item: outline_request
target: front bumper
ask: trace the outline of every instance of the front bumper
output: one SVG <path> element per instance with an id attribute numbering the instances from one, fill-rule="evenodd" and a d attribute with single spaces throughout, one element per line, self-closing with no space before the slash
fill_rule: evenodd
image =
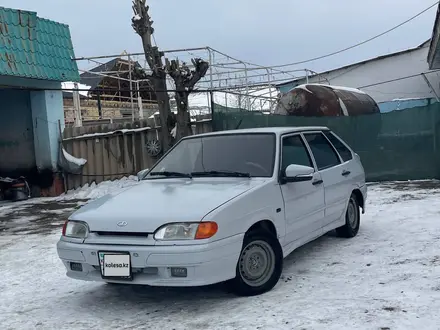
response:
<path id="1" fill-rule="evenodd" d="M 115 283 L 134 284 L 157 286 L 202 286 L 222 282 L 234 278 L 236 274 L 236 267 L 242 245 L 244 235 L 237 235 L 232 237 L 211 243 L 198 245 L 164 246 L 139 246 L 80 244 L 68 242 L 61 240 L 57 243 L 57 252 L 67 270 L 66 275 L 71 278 L 88 281 L 103 281 Z M 98 251 L 117 252 L 130 252 L 133 277 L 132 281 L 102 279 L 98 257 Z M 182 267 L 187 268 L 187 277 L 171 277 L 171 267 Z M 82 264 L 82 271 L 72 271 L 71 262 Z"/>

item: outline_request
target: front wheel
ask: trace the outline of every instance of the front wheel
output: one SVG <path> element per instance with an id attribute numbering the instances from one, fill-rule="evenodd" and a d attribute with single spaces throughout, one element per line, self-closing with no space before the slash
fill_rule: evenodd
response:
<path id="1" fill-rule="evenodd" d="M 278 282 L 282 272 L 283 260 L 282 250 L 276 237 L 264 232 L 254 232 L 246 235 L 244 241 L 242 250 L 237 264 L 236 273 L 236 277 L 231 282 L 233 291 L 237 294 L 243 296 L 251 296 L 261 294 L 271 290 Z"/>
<path id="2" fill-rule="evenodd" d="M 341 227 L 336 229 L 338 236 L 348 238 L 354 237 L 358 234 L 360 226 L 360 211 L 358 202 L 356 196 L 352 194 L 349 201 L 345 217 L 346 221 L 345 225 Z"/>

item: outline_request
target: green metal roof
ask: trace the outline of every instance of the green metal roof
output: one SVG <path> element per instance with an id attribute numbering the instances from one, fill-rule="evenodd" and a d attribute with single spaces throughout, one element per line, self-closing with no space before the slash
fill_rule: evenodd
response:
<path id="1" fill-rule="evenodd" d="M 80 80 L 76 62 L 71 59 L 75 57 L 69 27 L 66 25 L 45 19 L 39 18 L 35 12 L 23 11 L 0 7 L 0 75 L 40 79 L 56 81 L 74 81 L 76 82 Z"/>

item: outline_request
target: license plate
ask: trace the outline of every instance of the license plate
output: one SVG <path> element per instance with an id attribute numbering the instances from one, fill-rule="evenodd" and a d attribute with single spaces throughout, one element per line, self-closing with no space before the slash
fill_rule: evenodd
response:
<path id="1" fill-rule="evenodd" d="M 118 279 L 131 280 L 132 276 L 131 267 L 131 261 L 129 253 L 120 252 L 98 252 L 102 278 L 107 279 Z"/>

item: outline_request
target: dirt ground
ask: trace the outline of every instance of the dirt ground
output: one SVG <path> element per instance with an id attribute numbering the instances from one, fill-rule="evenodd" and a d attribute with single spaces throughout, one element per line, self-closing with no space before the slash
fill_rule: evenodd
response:
<path id="1" fill-rule="evenodd" d="M 51 200 L 47 201 L 40 199 L 36 201 L 32 199 L 24 202 L 12 203 L 4 204 L 3 207 L 8 207 L 8 210 L 0 213 L 0 234 L 12 235 L 35 234 L 50 234 L 55 230 L 60 228 L 69 215 L 75 211 L 75 209 L 87 202 L 87 200 L 74 200 L 62 201 Z M 2 206 L 0 206 L 1 211 Z"/>

